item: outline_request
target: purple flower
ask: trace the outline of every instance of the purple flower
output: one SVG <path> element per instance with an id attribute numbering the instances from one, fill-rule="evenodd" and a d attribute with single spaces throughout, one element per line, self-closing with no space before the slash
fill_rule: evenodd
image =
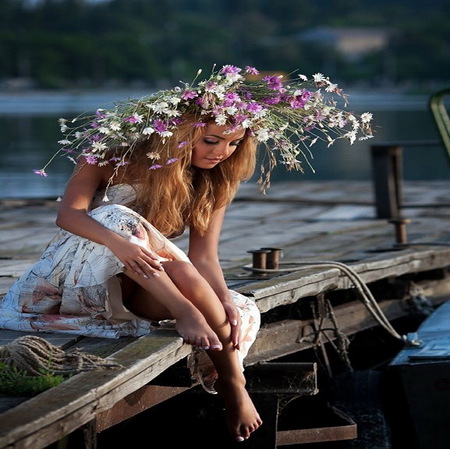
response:
<path id="1" fill-rule="evenodd" d="M 224 74 L 239 74 L 241 71 L 242 70 L 238 67 L 231 65 L 226 65 L 224 66 L 223 66 L 219 73 Z"/>
<path id="2" fill-rule="evenodd" d="M 182 95 L 182 99 L 187 100 L 195 98 L 198 96 L 197 92 L 196 92 L 192 90 L 186 90 Z"/>
<path id="3" fill-rule="evenodd" d="M 267 85 L 268 85 L 269 89 L 273 90 L 280 91 L 283 89 L 283 84 L 281 80 L 278 76 L 267 76 L 263 78 L 263 81 L 266 81 Z"/>
<path id="4" fill-rule="evenodd" d="M 156 164 L 155 164 L 151 166 L 150 165 L 149 170 L 156 170 L 162 168 L 162 165 Z"/>
<path id="5" fill-rule="evenodd" d="M 297 109 L 302 108 L 304 108 L 305 105 L 310 98 L 311 96 L 311 92 L 310 92 L 305 89 L 303 89 L 300 94 L 290 98 L 288 100 L 291 106 L 292 107 Z"/>
<path id="6" fill-rule="evenodd" d="M 206 123 L 202 122 L 197 122 L 192 125 L 197 128 L 204 127 L 206 126 Z"/>
<path id="7" fill-rule="evenodd" d="M 261 101 L 261 102 L 267 105 L 270 105 L 277 104 L 281 101 L 281 97 L 279 96 L 276 96 L 272 97 L 263 98 Z"/>
<path id="8" fill-rule="evenodd" d="M 98 161 L 97 158 L 97 157 L 91 155 L 87 155 L 89 156 L 86 156 L 86 162 L 91 165 L 96 165 Z"/>
<path id="9" fill-rule="evenodd" d="M 166 163 L 166 165 L 170 165 L 177 161 L 179 159 L 177 158 L 170 158 L 172 159 L 168 159 Z"/>
<path id="10" fill-rule="evenodd" d="M 153 123 L 153 127 L 154 127 L 157 133 L 162 133 L 166 131 L 167 131 L 167 126 L 165 122 L 163 120 L 159 119 L 155 119 Z"/>
<path id="11" fill-rule="evenodd" d="M 253 102 L 248 104 L 247 105 L 247 110 L 250 112 L 255 114 L 260 112 L 263 108 L 261 105 L 255 102 Z"/>
<path id="12" fill-rule="evenodd" d="M 234 103 L 240 100 L 239 96 L 235 93 L 231 92 L 227 92 L 225 95 L 225 98 L 223 104 L 226 108 L 227 107 L 234 105 Z"/>
<path id="13" fill-rule="evenodd" d="M 259 73 L 259 71 L 255 68 L 250 66 L 246 66 L 245 69 L 246 72 L 253 75 L 258 75 Z"/>
<path id="14" fill-rule="evenodd" d="M 182 148 L 189 142 L 185 141 L 183 141 L 178 144 L 178 148 Z"/>
<path id="15" fill-rule="evenodd" d="M 249 100 L 253 98 L 253 94 L 247 90 L 244 90 L 243 95 L 244 99 Z"/>
<path id="16" fill-rule="evenodd" d="M 300 97 L 292 97 L 292 98 L 289 103 L 293 109 L 300 109 L 304 107 L 306 102 Z"/>
<path id="17" fill-rule="evenodd" d="M 33 169 L 33 172 L 38 175 L 40 176 L 47 177 L 48 175 L 45 171 L 45 169 Z"/>
<path id="18" fill-rule="evenodd" d="M 136 115 L 132 115 L 124 119 L 125 122 L 134 123 L 139 123 L 140 121 L 139 117 L 136 116 Z"/>
<path id="19" fill-rule="evenodd" d="M 209 82 L 205 83 L 205 91 L 207 91 L 214 92 L 214 91 L 217 87 L 218 86 L 217 82 L 213 81 L 207 81 Z"/>
<path id="20" fill-rule="evenodd" d="M 237 114 L 233 116 L 234 122 L 237 124 L 243 123 L 244 121 L 248 119 L 248 116 L 243 114 Z"/>
<path id="21" fill-rule="evenodd" d="M 248 108 L 248 103 L 247 103 L 243 101 L 240 101 L 236 103 L 235 103 L 234 107 L 235 106 L 240 110 L 247 110 Z"/>
<path id="22" fill-rule="evenodd" d="M 175 127 L 181 124 L 184 121 L 179 117 L 174 117 L 176 118 L 171 118 L 168 122 L 168 127 Z"/>

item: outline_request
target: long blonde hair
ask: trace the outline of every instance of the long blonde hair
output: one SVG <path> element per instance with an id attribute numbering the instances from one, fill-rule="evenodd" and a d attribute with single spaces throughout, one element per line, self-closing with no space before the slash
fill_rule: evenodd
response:
<path id="1" fill-rule="evenodd" d="M 213 211 L 229 204 L 234 197 L 241 181 L 249 180 L 254 173 L 256 162 L 256 141 L 247 133 L 232 155 L 212 169 L 202 169 L 191 166 L 191 160 L 193 148 L 205 132 L 205 128 L 193 126 L 197 120 L 194 116 L 185 118 L 172 135 L 164 141 L 160 136 L 152 135 L 138 145 L 130 156 L 125 175 L 126 182 L 136 187 L 136 199 L 128 205 L 147 218 L 150 223 L 166 236 L 176 235 L 188 225 L 201 234 L 206 233 Z M 152 162 L 148 157 L 159 155 L 156 163 L 162 167 L 152 170 L 148 169 Z"/>

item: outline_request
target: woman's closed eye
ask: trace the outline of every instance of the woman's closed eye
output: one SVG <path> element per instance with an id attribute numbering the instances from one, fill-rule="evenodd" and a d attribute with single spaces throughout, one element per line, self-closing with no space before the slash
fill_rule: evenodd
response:
<path id="1" fill-rule="evenodd" d="M 203 139 L 204 143 L 211 145 L 215 145 L 215 144 L 219 143 L 219 141 L 214 139 L 205 138 Z"/>
<path id="2" fill-rule="evenodd" d="M 205 143 L 209 145 L 215 145 L 219 143 L 220 142 L 219 139 L 204 138 L 203 141 Z M 239 140 L 230 142 L 229 146 L 239 146 L 239 145 L 242 141 L 242 139 Z"/>

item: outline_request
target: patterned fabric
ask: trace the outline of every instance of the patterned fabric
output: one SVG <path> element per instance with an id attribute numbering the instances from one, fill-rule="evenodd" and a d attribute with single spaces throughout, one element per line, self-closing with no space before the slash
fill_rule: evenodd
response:
<path id="1" fill-rule="evenodd" d="M 151 333 L 155 328 L 151 322 L 139 318 L 125 308 L 122 302 L 119 279 L 116 275 L 123 272 L 123 265 L 115 255 L 106 247 L 61 229 L 49 244 L 38 262 L 27 270 L 11 287 L 0 304 L 0 328 L 22 331 L 42 331 L 61 332 L 96 337 L 117 338 L 123 336 L 139 336 Z M 127 203 L 134 193 L 129 186 L 119 185 L 108 189 L 109 202 L 104 202 L 103 192 L 99 192 L 94 199 L 93 208 L 88 214 L 109 229 L 138 244 L 148 245 L 162 258 L 190 262 L 186 254 L 164 236 L 139 214 L 119 203 Z M 240 359 L 243 360 L 256 337 L 260 324 L 260 314 L 254 302 L 249 298 L 232 290 L 232 296 L 241 315 L 244 340 L 240 350 Z"/>

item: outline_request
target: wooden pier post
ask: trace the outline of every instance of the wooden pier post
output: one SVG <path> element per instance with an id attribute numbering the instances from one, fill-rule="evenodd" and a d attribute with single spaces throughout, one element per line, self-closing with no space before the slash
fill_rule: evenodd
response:
<path id="1" fill-rule="evenodd" d="M 400 210 L 402 198 L 402 181 L 403 177 L 402 168 L 402 146 L 394 144 L 386 144 L 384 145 L 375 145 L 371 147 L 372 157 L 373 177 L 377 218 L 396 218 L 400 216 Z"/>

